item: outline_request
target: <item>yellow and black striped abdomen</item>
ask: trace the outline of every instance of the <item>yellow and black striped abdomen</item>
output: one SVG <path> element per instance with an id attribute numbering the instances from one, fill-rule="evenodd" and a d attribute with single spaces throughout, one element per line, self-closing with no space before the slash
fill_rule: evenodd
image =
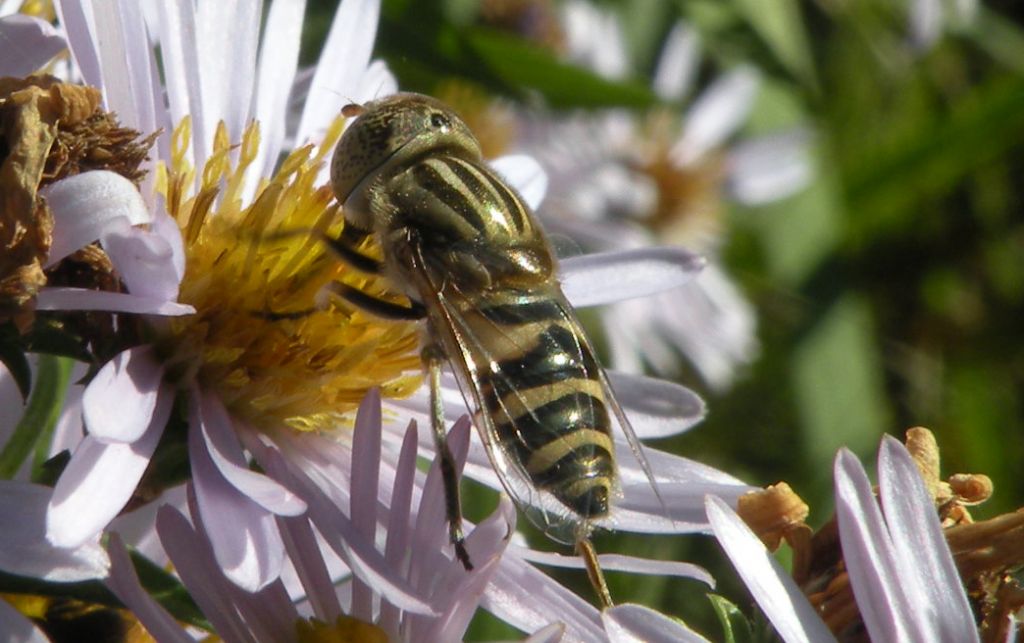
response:
<path id="1" fill-rule="evenodd" d="M 488 353 L 475 360 L 484 411 L 490 415 L 502 450 L 517 461 L 536 488 L 549 492 L 575 514 L 587 520 L 607 515 L 615 474 L 610 420 L 598 364 L 587 342 L 576 334 L 561 299 L 550 296 L 553 285 L 527 292 L 512 290 L 495 293 L 463 314 L 481 352 Z"/>

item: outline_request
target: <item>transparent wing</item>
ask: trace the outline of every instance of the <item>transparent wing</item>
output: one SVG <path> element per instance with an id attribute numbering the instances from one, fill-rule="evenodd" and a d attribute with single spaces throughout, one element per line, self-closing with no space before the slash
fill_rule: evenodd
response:
<path id="1" fill-rule="evenodd" d="M 508 434 L 503 442 L 494 418 L 487 410 L 482 373 L 486 373 L 492 385 L 501 374 L 494 371 L 492 365 L 500 360 L 493 355 L 495 335 L 499 334 L 506 357 L 511 344 L 524 354 L 536 344 L 531 336 L 514 333 L 505 333 L 506 329 L 494 323 L 483 333 L 479 332 L 482 317 L 474 315 L 472 323 L 461 311 L 472 310 L 477 302 L 470 301 L 456 289 L 431 282 L 423 260 L 420 256 L 414 263 L 421 278 L 430 302 L 424 302 L 431 313 L 431 323 L 450 360 L 468 406 L 476 409 L 475 422 L 493 468 L 506 491 L 534 524 L 551 538 L 566 543 L 573 543 L 581 528 L 581 517 L 571 511 L 551 494 L 534 486 L 520 458 L 508 442 Z M 587 361 L 583 355 L 593 355 L 593 350 L 570 305 L 554 283 L 547 295 L 555 316 L 549 322 L 559 322 L 572 330 L 579 364 Z M 603 372 L 598 368 L 592 375 L 602 388 L 606 404 L 624 432 L 632 450 L 653 485 L 654 480 L 639 443 Z M 510 381 L 504 388 L 519 396 L 515 382 Z M 519 398 L 520 408 L 531 409 L 529 400 Z M 523 434 L 513 427 L 510 435 L 519 436 Z M 551 440 L 561 439 L 560 434 L 551 432 Z M 510 411 L 504 418 L 514 418 L 517 414 Z"/>

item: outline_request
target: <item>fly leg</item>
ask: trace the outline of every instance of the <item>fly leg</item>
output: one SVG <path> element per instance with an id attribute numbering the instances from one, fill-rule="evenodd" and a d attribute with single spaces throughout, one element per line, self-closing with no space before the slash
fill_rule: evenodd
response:
<path id="1" fill-rule="evenodd" d="M 595 550 L 588 536 L 584 533 L 579 535 L 576 542 L 577 553 L 583 558 L 589 580 L 597 595 L 603 610 L 611 608 L 613 604 L 608 587 Z"/>
<path id="2" fill-rule="evenodd" d="M 421 356 L 428 374 L 430 392 L 431 422 L 436 450 L 440 457 L 440 467 L 445 493 L 446 516 L 448 523 L 450 541 L 454 547 L 456 556 L 467 571 L 474 569 L 464 544 L 465 540 L 462 525 L 462 516 L 458 481 L 455 461 L 446 441 L 446 426 L 443 402 L 441 398 L 441 371 L 444 354 L 436 344 L 428 344 L 422 351 Z"/>

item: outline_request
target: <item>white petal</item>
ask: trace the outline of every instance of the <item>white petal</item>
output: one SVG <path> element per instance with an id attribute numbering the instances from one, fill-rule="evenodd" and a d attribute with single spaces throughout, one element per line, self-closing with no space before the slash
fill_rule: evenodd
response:
<path id="1" fill-rule="evenodd" d="M 296 144 L 301 145 L 310 140 L 318 140 L 325 129 L 338 114 L 342 105 L 356 99 L 355 94 L 358 88 L 358 83 L 368 64 L 376 33 L 380 9 L 379 0 L 343 0 L 337 11 L 319 60 L 296 136 Z"/>
<path id="2" fill-rule="evenodd" d="M 358 89 L 355 95 L 356 102 L 366 102 L 379 99 L 393 94 L 398 91 L 397 81 L 383 60 L 376 60 L 371 62 L 360 79 Z"/>
<path id="3" fill-rule="evenodd" d="M 152 218 L 138 189 L 127 179 L 111 171 L 97 170 L 68 177 L 39 191 L 46 199 L 55 220 L 53 241 L 48 259 L 47 266 L 51 265 L 82 247 L 100 238 L 117 218 L 126 218 L 131 225 L 150 223 Z"/>
<path id="4" fill-rule="evenodd" d="M 543 623 L 562 622 L 566 629 L 566 640 L 577 641 L 598 641 L 604 638 L 598 611 L 582 598 L 554 581 L 518 556 L 516 552 L 508 549 L 503 556 L 493 579 L 486 589 L 480 605 L 502 620 L 523 631 L 530 631 Z"/>
<path id="5" fill-rule="evenodd" d="M 203 116 L 208 126 L 214 126 L 220 121 L 224 122 L 229 139 L 233 144 L 241 141 L 244 128 L 251 117 L 252 98 L 256 68 L 256 56 L 262 3 L 251 1 L 239 2 L 198 2 L 195 18 L 195 35 L 201 68 L 191 70 L 201 81 Z"/>
<path id="6" fill-rule="evenodd" d="M 170 316 L 190 315 L 195 313 L 195 309 L 190 305 L 165 300 L 122 293 L 99 291 L 79 288 L 47 287 L 40 290 L 37 299 L 37 310 L 94 310 Z"/>
<path id="7" fill-rule="evenodd" d="M 561 286 L 568 300 L 576 307 L 593 306 L 642 297 L 678 287 L 690 281 L 706 264 L 704 258 L 679 248 L 660 247 L 601 253 L 569 258 L 561 262 Z"/>
<path id="8" fill-rule="evenodd" d="M 173 391 L 163 386 L 164 367 L 153 357 L 153 348 L 147 345 L 130 348 L 120 353 L 104 365 L 85 389 L 83 396 L 83 412 L 85 424 L 93 438 L 102 442 L 130 443 L 138 440 L 152 423 L 167 422 L 173 401 Z M 163 399 L 160 414 L 162 419 L 154 417 L 161 395 Z"/>
<path id="9" fill-rule="evenodd" d="M 0 569 L 10 573 L 57 582 L 75 582 L 107 576 L 109 560 L 96 538 L 86 539 L 74 546 L 68 547 L 58 547 L 49 543 L 46 537 L 46 512 L 54 490 L 47 487 L 27 482 L 1 481 L 0 486 L 0 515 L 4 516 L 5 526 L 0 532 Z"/>
<path id="10" fill-rule="evenodd" d="M 526 155 L 507 155 L 489 161 L 490 165 L 512 186 L 518 191 L 531 209 L 535 211 L 539 208 L 547 189 L 548 180 L 547 175 L 542 167 L 533 157 Z"/>
<path id="11" fill-rule="evenodd" d="M 24 77 L 43 67 L 53 56 L 65 49 L 66 43 L 54 27 L 44 20 L 25 15 L 16 14 L 0 19 L 0 46 L 5 53 L 0 59 L 0 76 Z"/>
<path id="12" fill-rule="evenodd" d="M 120 219 L 101 237 L 101 243 L 130 293 L 137 296 L 174 301 L 178 294 L 179 279 L 175 271 L 173 247 L 161 233 L 130 226 L 125 219 Z"/>
<path id="13" fill-rule="evenodd" d="M 881 499 L 897 559 L 903 563 L 901 579 L 908 588 L 908 596 L 911 600 L 914 617 L 921 620 L 934 640 L 971 642 L 979 639 L 969 603 L 931 498 L 924 486 L 919 470 L 903 445 L 890 436 L 884 436 L 880 452 L 878 473 Z"/>
<path id="14" fill-rule="evenodd" d="M 701 421 L 707 412 L 702 399 L 690 389 L 669 381 L 607 370 L 608 378 L 617 400 L 623 408 L 636 435 L 643 439 L 669 437 L 687 430 Z"/>
<path id="15" fill-rule="evenodd" d="M 548 625 L 536 631 L 527 638 L 523 643 L 558 643 L 563 640 L 565 632 L 565 625 L 559 621 Z"/>
<path id="16" fill-rule="evenodd" d="M 686 166 L 697 161 L 706 153 L 720 144 L 738 129 L 746 119 L 753 105 L 760 83 L 759 75 L 751 67 L 740 67 L 720 78 L 696 99 L 688 113 L 684 133 L 671 150 L 671 157 L 679 166 Z"/>
<path id="17" fill-rule="evenodd" d="M 703 582 L 713 589 L 715 585 L 714 578 L 702 567 L 689 563 L 641 558 L 632 556 L 615 554 L 599 554 L 598 559 L 603 570 L 625 572 L 637 574 L 691 578 Z M 516 548 L 520 555 L 526 560 L 539 564 L 572 569 L 587 569 L 582 557 L 565 555 L 523 548 Z"/>
<path id="18" fill-rule="evenodd" d="M 856 602 L 869 635 L 872 639 L 882 641 L 929 640 L 911 611 L 899 571 L 901 568 L 880 510 L 877 504 L 865 471 L 853 453 L 843 447 L 837 455 L 834 467 L 836 494 L 836 514 L 843 553 Z"/>
<path id="19" fill-rule="evenodd" d="M 243 589 L 255 593 L 279 577 L 284 557 L 284 546 L 272 514 L 245 495 L 223 477 L 215 464 L 203 438 L 200 428 L 204 423 L 200 406 L 203 395 L 194 390 L 190 398 L 188 450 L 197 509 L 219 565 L 229 579 Z"/>
<path id="20" fill-rule="evenodd" d="M 198 426 L 205 444 L 207 454 L 225 480 L 243 494 L 267 510 L 278 515 L 296 516 L 305 512 L 306 506 L 304 502 L 278 482 L 249 468 L 237 437 L 234 432 L 232 421 L 222 403 L 215 396 L 202 394 L 200 422 Z"/>
<path id="21" fill-rule="evenodd" d="M 110 577 L 107 581 L 108 587 L 126 606 L 145 628 L 147 632 L 157 640 L 173 643 L 194 643 L 194 641 L 166 610 L 141 586 L 126 548 L 119 535 L 111 533 L 109 546 L 111 563 Z"/>
<path id="22" fill-rule="evenodd" d="M 646 607 L 632 604 L 624 604 L 606 610 L 601 614 L 608 637 L 612 643 L 643 643 L 676 642 L 708 643 L 706 639 L 677 621 Z"/>
<path id="23" fill-rule="evenodd" d="M 681 100 L 689 90 L 699 61 L 698 49 L 699 45 L 699 33 L 690 26 L 680 22 L 675 25 L 667 37 L 654 74 L 653 87 L 661 99 L 669 101 Z"/>
<path id="24" fill-rule="evenodd" d="M 810 136 L 805 130 L 796 130 L 744 142 L 733 147 L 729 155 L 729 188 L 734 197 L 744 205 L 755 205 L 772 202 L 791 195 L 808 185 L 812 179 L 813 171 L 809 148 Z"/>
<path id="25" fill-rule="evenodd" d="M 27 617 L 22 614 L 7 602 L 0 600 L 0 632 L 4 633 L 6 641 L 10 643 L 50 643 L 50 639 Z"/>
<path id="26" fill-rule="evenodd" d="M 86 436 L 75 451 L 56 485 L 47 516 L 47 537 L 54 545 L 67 547 L 76 546 L 95 536 L 118 515 L 131 497 L 149 462 L 164 428 L 163 424 L 151 424 L 138 441 L 131 443 L 103 443 L 90 436 Z"/>
<path id="27" fill-rule="evenodd" d="M 911 0 L 908 7 L 909 13 L 910 31 L 912 43 L 918 50 L 925 50 L 935 43 L 942 31 L 943 21 L 943 8 L 940 0 Z"/>
<path id="28" fill-rule="evenodd" d="M 255 117 L 260 123 L 261 142 L 256 159 L 250 169 L 253 180 L 261 176 L 270 176 L 277 161 L 285 135 L 286 113 L 290 92 L 281 90 L 293 86 L 297 67 L 300 41 L 306 4 L 305 0 L 277 0 L 270 6 L 262 44 L 260 48 Z"/>
<path id="29" fill-rule="evenodd" d="M 707 516 L 716 537 L 756 601 L 784 641 L 788 643 L 824 643 L 836 640 L 798 586 L 733 510 L 720 498 L 709 495 L 706 499 Z"/>

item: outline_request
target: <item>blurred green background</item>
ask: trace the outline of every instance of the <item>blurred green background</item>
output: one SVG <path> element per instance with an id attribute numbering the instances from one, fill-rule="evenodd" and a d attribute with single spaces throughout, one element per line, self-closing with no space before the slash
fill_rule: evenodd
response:
<path id="1" fill-rule="evenodd" d="M 724 263 L 757 308 L 761 356 L 726 393 L 714 394 L 694 374 L 681 380 L 704 395 L 710 410 L 707 420 L 687 434 L 656 446 L 711 464 L 758 486 L 785 480 L 811 505 L 811 525 L 819 525 L 832 515 L 832 463 L 837 447 L 849 446 L 872 468 L 880 435 L 923 425 L 935 431 L 943 454 L 943 473 L 978 472 L 993 477 L 995 497 L 974 512 L 980 519 L 1024 505 L 1024 410 L 1021 399 L 1024 369 L 1024 4 L 1007 0 L 983 2 L 970 24 L 951 24 L 929 49 L 908 46 L 907 4 L 890 0 L 642 0 L 600 3 L 620 18 L 633 60 L 649 74 L 614 83 L 570 66 L 515 32 L 480 26 L 481 3 L 471 0 L 385 0 L 376 53 L 387 61 L 404 90 L 436 93 L 456 79 L 490 95 L 566 109 L 624 105 L 641 111 L 655 104 L 648 78 L 665 36 L 679 18 L 701 32 L 703 58 L 698 86 L 739 63 L 756 64 L 765 79 L 745 135 L 801 124 L 814 132 L 815 181 L 807 191 L 767 207 L 728 210 Z M 720 582 L 717 590 L 752 616 L 757 613 L 714 541 L 705 537 L 655 538 L 614 534 L 599 537 L 598 549 L 693 561 L 708 567 Z M 617 601 L 635 600 L 680 617 L 714 641 L 723 635 L 699 583 L 611 574 L 612 592 Z M 332 0 L 311 2 L 305 56 L 314 59 L 337 4 Z M 477 618 L 470 639 L 511 637 L 515 634 L 486 618 Z M 566 574 L 564 580 L 589 597 L 583 574 Z"/>

